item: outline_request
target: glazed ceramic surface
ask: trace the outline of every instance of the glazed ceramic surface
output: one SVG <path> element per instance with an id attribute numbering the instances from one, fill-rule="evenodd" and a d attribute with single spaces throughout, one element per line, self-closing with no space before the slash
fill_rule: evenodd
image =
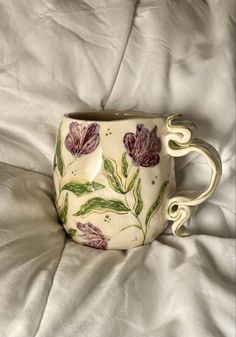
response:
<path id="1" fill-rule="evenodd" d="M 55 201 L 60 220 L 70 237 L 78 243 L 101 249 L 126 249 L 142 245 L 153 241 L 159 234 L 165 230 L 169 220 L 173 221 L 172 228 L 175 235 L 189 235 L 182 225 L 191 215 L 195 206 L 204 201 L 214 190 L 219 180 L 221 172 L 221 163 L 217 152 L 208 144 L 194 137 L 195 125 L 190 122 L 182 122 L 180 116 L 161 116 L 139 112 L 110 112 L 78 113 L 65 115 L 58 131 L 54 164 Z M 187 154 L 192 151 L 196 151 L 205 155 L 212 170 L 211 180 L 208 188 L 198 195 L 181 194 L 174 196 L 175 189 L 174 158 Z"/>

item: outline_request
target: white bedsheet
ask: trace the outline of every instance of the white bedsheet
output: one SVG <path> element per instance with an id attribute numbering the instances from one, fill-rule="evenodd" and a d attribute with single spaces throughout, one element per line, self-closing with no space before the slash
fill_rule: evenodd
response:
<path id="1" fill-rule="evenodd" d="M 235 333 L 234 268 L 235 252 L 235 234 L 234 213 L 235 197 L 234 182 L 235 172 L 234 125 L 235 121 L 234 72 L 234 1 L 208 1 L 143 0 L 139 1 L 123 0 L 102 1 L 52 0 L 34 1 L 0 0 L 0 301 L 0 337 L 233 337 Z M 100 110 L 129 109 L 160 113 L 181 113 L 187 118 L 196 121 L 199 126 L 199 136 L 212 143 L 222 156 L 223 174 L 219 187 L 212 197 L 198 209 L 187 225 L 193 234 L 187 238 L 175 238 L 168 231 L 151 244 L 125 252 L 96 250 L 76 244 L 66 237 L 57 217 L 53 202 L 52 163 L 56 130 L 63 114 L 70 111 Z M 196 154 L 176 161 L 178 188 L 199 188 L 208 183 L 209 171 L 204 160 Z"/>

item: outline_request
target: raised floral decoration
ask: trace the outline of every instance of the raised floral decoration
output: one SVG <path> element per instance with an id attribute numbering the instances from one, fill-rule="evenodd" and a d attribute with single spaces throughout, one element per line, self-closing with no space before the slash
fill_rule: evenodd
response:
<path id="1" fill-rule="evenodd" d="M 80 124 L 76 122 L 71 122 L 69 128 L 69 132 L 66 137 L 65 140 L 65 146 L 67 150 L 71 152 L 71 154 L 77 157 L 88 154 L 94 151 L 97 147 L 99 143 L 100 139 L 99 130 L 100 130 L 100 126 L 96 123 L 92 123 L 87 125 L 83 124 Z"/>
<path id="2" fill-rule="evenodd" d="M 104 235 L 99 228 L 89 222 L 82 224 L 81 222 L 77 222 L 77 228 L 84 234 L 80 234 L 79 236 L 83 241 L 84 239 L 84 244 L 94 248 L 101 249 L 107 249 L 107 244 L 110 239 L 109 237 Z"/>
<path id="3" fill-rule="evenodd" d="M 143 124 L 137 124 L 136 133 L 126 133 L 123 139 L 123 142 L 129 155 L 133 160 L 133 165 L 137 166 L 146 167 L 151 167 L 156 165 L 159 163 L 160 157 L 158 153 L 161 151 L 161 142 L 160 138 L 156 136 L 157 126 L 156 126 L 150 131 L 146 128 L 145 128 Z"/>
<path id="4" fill-rule="evenodd" d="M 53 166 L 58 168 L 55 172 L 58 182 L 58 190 L 55 198 L 59 216 L 63 225 L 69 225 L 67 219 L 70 193 L 79 198 L 88 194 L 92 194 L 92 196 L 77 204 L 80 208 L 72 215 L 78 217 L 86 217 L 94 213 L 107 213 L 112 212 L 120 215 L 130 213 L 133 218 L 132 224 L 127 224 L 114 235 L 132 227 L 139 230 L 144 244 L 150 227 L 151 221 L 162 205 L 165 193 L 168 185 L 168 181 L 163 181 L 155 198 L 148 208 L 144 207 L 144 203 L 142 189 L 142 180 L 139 166 L 144 167 L 151 167 L 156 165 L 160 162 L 161 141 L 157 134 L 157 125 L 150 131 L 141 124 L 137 124 L 136 129 L 136 133 L 126 133 L 123 138 L 123 142 L 126 149 L 121 155 L 121 159 L 117 161 L 112 158 L 103 156 L 102 174 L 107 179 L 107 184 L 96 180 L 90 181 L 81 181 L 77 178 L 62 183 L 63 179 L 67 174 L 69 166 L 78 161 L 78 165 L 81 156 L 92 153 L 98 147 L 100 140 L 100 127 L 98 123 L 79 123 L 75 121 L 70 123 L 69 130 L 64 142 L 65 147 L 75 158 L 68 163 L 64 162 L 62 147 L 63 149 L 63 143 L 60 126 L 57 137 L 56 150 Z M 101 229 L 90 222 L 83 223 L 79 221 L 76 224 L 77 229 L 73 228 L 68 228 L 68 234 L 75 240 L 85 245 L 99 249 L 107 249 L 108 243 L 113 238 L 104 234 Z M 118 195 L 108 199 L 108 193 L 93 196 L 94 192 L 109 187 Z M 63 191 L 66 191 L 65 197 L 61 197 Z M 132 159 L 132 162 L 127 158 L 129 155 Z"/>

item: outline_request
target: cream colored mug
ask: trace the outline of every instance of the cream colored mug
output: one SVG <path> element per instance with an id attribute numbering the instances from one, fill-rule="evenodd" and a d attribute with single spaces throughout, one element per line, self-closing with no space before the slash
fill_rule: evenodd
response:
<path id="1" fill-rule="evenodd" d="M 120 111 L 105 111 L 101 112 L 71 113 L 65 115 L 58 131 L 55 155 L 54 166 L 55 201 L 59 217 L 66 231 L 73 240 L 81 244 L 100 249 L 127 249 L 152 242 L 157 236 L 165 230 L 169 221 L 173 221 L 172 230 L 174 235 L 182 236 L 189 235 L 183 225 L 190 217 L 195 207 L 207 199 L 214 191 L 219 181 L 221 174 L 221 161 L 219 155 L 213 147 L 202 140 L 194 138 L 196 127 L 192 122 L 182 121 L 179 115 L 162 116 L 142 112 Z M 174 157 L 181 157 L 193 151 L 200 153 L 205 156 L 211 169 L 211 179 L 208 187 L 200 193 L 180 193 L 174 195 L 176 189 L 174 167 Z"/>

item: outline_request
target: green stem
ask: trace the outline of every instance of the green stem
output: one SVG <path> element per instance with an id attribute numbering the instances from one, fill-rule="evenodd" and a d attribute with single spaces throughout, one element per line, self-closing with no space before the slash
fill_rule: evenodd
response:
<path id="1" fill-rule="evenodd" d="M 71 166 L 77 159 L 77 157 L 75 158 L 68 164 L 64 173 L 61 177 L 61 178 L 60 180 L 57 175 L 57 179 L 58 177 L 59 192 L 57 198 L 57 204 L 59 204 L 59 200 L 62 192 L 62 180 L 65 176 L 70 165 Z"/>
<path id="2" fill-rule="evenodd" d="M 140 217 L 136 215 L 130 206 L 127 199 L 126 195 L 126 193 L 124 197 L 125 199 L 126 205 L 130 210 L 133 215 L 137 220 L 139 224 L 138 227 L 142 231 L 144 238 L 143 243 L 144 243 L 146 236 L 146 234 L 144 230 L 141 222 L 139 218 Z M 133 166 L 132 164 L 128 170 L 127 174 L 127 178 L 125 182 L 125 190 L 127 190 L 127 180 L 130 172 Z"/>
<path id="3" fill-rule="evenodd" d="M 126 226 L 117 232 L 112 236 L 112 238 L 117 235 L 123 231 L 129 229 L 127 228 L 136 227 L 140 229 L 140 226 L 136 224 L 133 225 L 130 225 Z"/>
<path id="4" fill-rule="evenodd" d="M 61 177 L 61 178 L 60 182 L 59 187 L 61 193 L 62 185 L 62 180 L 65 176 L 67 173 L 69 166 L 71 166 L 77 159 L 77 157 L 75 158 L 68 164 L 64 173 Z"/>
<path id="5" fill-rule="evenodd" d="M 143 243 L 144 246 L 146 238 L 147 232 L 147 226 L 145 226 L 144 236 Z"/>
<path id="6" fill-rule="evenodd" d="M 146 236 L 142 226 L 142 224 L 138 216 L 134 213 L 127 200 L 126 196 L 125 194 L 125 199 L 126 205 L 130 210 L 133 215 L 137 220 L 139 224 L 139 226 L 138 226 L 143 233 L 145 239 Z"/>
<path id="7" fill-rule="evenodd" d="M 77 157 L 75 157 L 67 166 L 65 171 L 63 175 L 62 174 L 62 178 L 65 176 L 70 165 L 71 166 L 77 159 Z"/>

